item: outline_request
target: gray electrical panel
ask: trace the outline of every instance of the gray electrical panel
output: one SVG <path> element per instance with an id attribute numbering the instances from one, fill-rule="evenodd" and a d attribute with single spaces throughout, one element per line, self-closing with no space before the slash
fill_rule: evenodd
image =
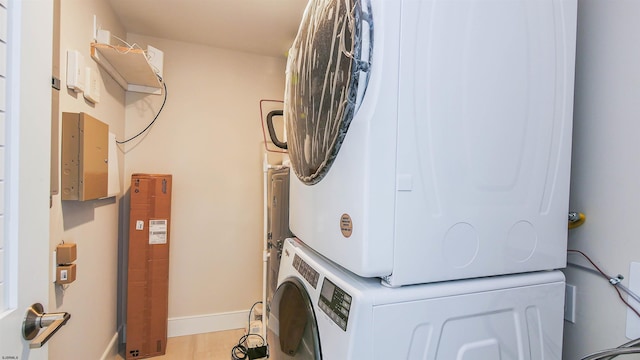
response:
<path id="1" fill-rule="evenodd" d="M 62 200 L 76 200 L 83 201 L 102 198 L 107 196 L 108 188 L 108 136 L 109 126 L 85 113 L 64 113 L 62 115 L 62 148 L 61 163 Z"/>

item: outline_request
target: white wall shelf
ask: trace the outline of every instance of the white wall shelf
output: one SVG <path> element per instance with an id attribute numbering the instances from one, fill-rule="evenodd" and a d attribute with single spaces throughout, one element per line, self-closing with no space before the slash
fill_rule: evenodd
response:
<path id="1" fill-rule="evenodd" d="M 152 67 L 149 63 L 145 54 L 144 50 L 98 43 L 91 43 L 91 57 L 110 74 L 117 83 L 124 89 L 128 91 L 156 94 L 162 94 L 162 87 L 161 83 Z"/>

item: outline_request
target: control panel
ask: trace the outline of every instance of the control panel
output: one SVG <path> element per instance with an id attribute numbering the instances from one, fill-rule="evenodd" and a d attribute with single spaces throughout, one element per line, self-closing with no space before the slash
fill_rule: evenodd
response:
<path id="1" fill-rule="evenodd" d="M 342 330 L 346 331 L 347 324 L 352 302 L 352 297 L 343 290 L 335 285 L 333 282 L 325 278 L 322 285 L 319 302 L 319 306 Z"/>
<path id="2" fill-rule="evenodd" d="M 317 288 L 317 285 L 319 277 L 319 273 L 309 265 L 296 254 L 293 261 L 293 266 L 309 283 L 314 289 Z"/>

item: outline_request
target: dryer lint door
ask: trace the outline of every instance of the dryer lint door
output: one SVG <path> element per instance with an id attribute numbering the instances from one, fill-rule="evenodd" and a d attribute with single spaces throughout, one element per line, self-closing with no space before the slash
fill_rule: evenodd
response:
<path id="1" fill-rule="evenodd" d="M 268 321 L 267 339 L 269 346 L 270 359 L 281 360 L 279 359 L 293 360 L 298 359 L 303 360 L 317 360 L 322 359 L 320 347 L 318 328 L 312 302 L 302 283 L 297 278 L 289 278 L 280 285 L 274 295 Z"/>
<path id="2" fill-rule="evenodd" d="M 352 119 L 357 111 L 360 100 L 364 94 L 369 75 L 370 56 L 372 48 L 372 30 L 368 0 L 325 0 L 308 2 L 297 36 L 289 52 L 286 77 L 284 114 L 287 125 L 288 147 L 293 169 L 296 175 L 304 184 L 313 185 L 322 180 L 329 170 L 340 149 Z"/>

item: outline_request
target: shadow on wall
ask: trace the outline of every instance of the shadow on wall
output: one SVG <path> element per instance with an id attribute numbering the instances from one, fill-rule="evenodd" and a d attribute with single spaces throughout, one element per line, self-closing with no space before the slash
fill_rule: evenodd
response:
<path id="1" fill-rule="evenodd" d="M 119 337 L 119 343 L 124 344 L 126 339 L 123 330 L 126 323 L 127 280 L 128 280 L 127 272 L 128 264 L 128 235 L 129 215 L 130 193 L 130 187 L 125 193 L 119 204 L 118 245 L 118 263 L 117 267 L 118 271 L 117 298 L 117 320 L 116 324 Z"/>
<path id="2" fill-rule="evenodd" d="M 94 209 L 102 206 L 114 204 L 117 201 L 115 197 L 106 198 L 97 200 L 85 201 L 68 200 L 62 201 L 63 226 L 64 232 L 84 224 L 91 222 L 95 220 L 95 214 Z"/>

